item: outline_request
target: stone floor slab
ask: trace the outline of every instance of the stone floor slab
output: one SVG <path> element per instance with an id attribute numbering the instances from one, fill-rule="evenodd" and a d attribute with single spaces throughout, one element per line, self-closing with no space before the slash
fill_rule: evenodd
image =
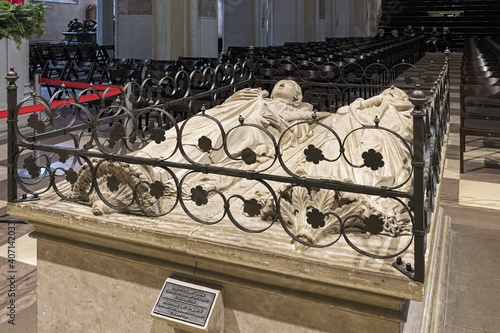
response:
<path id="1" fill-rule="evenodd" d="M 496 209 L 500 210 L 500 184 L 494 183 L 479 182 L 464 180 L 460 180 L 460 188 L 459 205 L 485 208 L 490 209 Z"/>
<path id="2" fill-rule="evenodd" d="M 500 304 L 500 279 L 487 278 L 475 275 L 465 274 L 454 272 L 450 272 L 449 280 L 446 322 L 447 325 L 452 325 L 466 329 L 489 333 L 497 333 L 500 326 L 500 313 L 498 310 L 498 304 Z"/>
<path id="3" fill-rule="evenodd" d="M 445 328 L 445 332 L 443 333 L 484 333 L 484 331 L 481 331 L 473 330 L 465 328 L 452 325 L 446 325 Z"/>
<path id="4" fill-rule="evenodd" d="M 500 258 L 497 254 L 500 253 L 500 243 L 494 233 L 490 234 L 491 230 L 476 228 L 473 235 L 469 233 L 464 229 L 455 230 L 452 226 L 452 240 L 450 260 L 450 272 L 458 272 L 492 278 L 500 278 Z M 481 236 L 480 230 L 483 231 Z"/>

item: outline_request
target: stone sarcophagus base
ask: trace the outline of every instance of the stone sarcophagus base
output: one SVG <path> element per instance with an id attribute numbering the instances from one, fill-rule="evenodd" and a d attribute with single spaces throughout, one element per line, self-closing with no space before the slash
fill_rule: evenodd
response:
<path id="1" fill-rule="evenodd" d="M 92 214 L 89 207 L 60 200 L 55 196 L 44 200 L 9 204 L 9 214 L 27 220 L 36 227 L 32 236 L 38 239 L 38 332 L 182 332 L 170 326 L 166 320 L 151 316 L 151 312 L 166 279 L 173 275 L 186 277 L 205 283 L 221 286 L 224 309 L 223 316 L 225 332 L 416 332 L 434 332 L 441 319 L 448 256 L 449 222 L 440 209 L 435 215 L 428 240 L 427 259 L 427 278 L 425 284 L 412 281 L 391 266 L 394 259 L 384 260 L 373 259 L 357 253 L 341 240 L 331 248 L 297 251 L 278 223 L 262 234 L 246 234 L 225 221 L 213 226 L 203 226 L 188 219 L 184 214 L 174 212 L 162 219 L 120 214 L 97 216 Z M 413 253 L 410 249 L 402 258 L 411 262 Z M 409 301 L 415 301 L 410 308 L 416 311 L 408 313 Z M 405 326 L 406 321 L 411 322 L 412 327 Z"/>

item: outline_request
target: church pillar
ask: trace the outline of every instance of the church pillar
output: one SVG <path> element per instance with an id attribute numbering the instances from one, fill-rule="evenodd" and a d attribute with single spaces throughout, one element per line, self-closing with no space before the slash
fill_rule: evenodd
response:
<path id="1" fill-rule="evenodd" d="M 325 41 L 326 35 L 326 28 L 327 30 L 326 23 L 326 0 L 318 0 L 317 8 L 318 22 L 318 29 L 317 40 L 321 41 Z"/>
<path id="2" fill-rule="evenodd" d="M 318 23 L 317 6 L 318 0 L 311 0 L 307 1 L 304 1 L 303 14 L 303 18 L 304 32 L 303 41 L 312 41 L 316 40 L 317 25 Z"/>
<path id="3" fill-rule="evenodd" d="M 295 17 L 295 21 L 297 22 L 296 35 L 295 40 L 299 42 L 303 42 L 304 40 L 304 32 L 305 28 L 304 23 L 304 1 L 306 0 L 296 0 L 295 9 L 296 10 Z"/>
<path id="4" fill-rule="evenodd" d="M 327 0 L 325 4 L 325 33 L 326 37 L 337 37 L 338 31 L 337 5 L 337 0 Z"/>
<path id="5" fill-rule="evenodd" d="M 24 38 L 19 48 L 18 48 L 15 42 L 9 38 L 1 38 L 0 43 L 0 110 L 3 110 L 7 108 L 7 96 L 6 92 L 7 82 L 5 77 L 12 66 L 19 76 L 19 78 L 16 83 L 18 87 L 17 94 L 17 98 L 18 104 L 24 98 L 29 96 L 30 91 L 29 72 L 29 41 Z M 5 119 L 0 125 L 0 133 L 6 133 L 5 126 Z"/>
<path id="6" fill-rule="evenodd" d="M 336 10 L 335 12 L 337 28 L 337 33 L 336 37 L 352 37 L 351 29 L 352 15 L 351 16 L 352 0 L 336 0 Z"/>
<path id="7" fill-rule="evenodd" d="M 155 0 L 153 3 L 153 17 L 152 46 L 153 59 L 175 59 L 180 56 L 197 57 L 218 57 L 217 43 L 218 39 L 217 0 L 187 0 L 183 1 L 169 0 Z"/>
<path id="8" fill-rule="evenodd" d="M 223 38 L 224 48 L 227 52 L 228 47 L 233 46 L 247 46 L 252 45 L 257 46 L 267 46 L 267 35 L 265 17 L 264 17 L 267 0 L 223 0 L 223 23 L 224 21 Z"/>
<path id="9" fill-rule="evenodd" d="M 132 1 L 126 0 L 116 0 L 115 5 L 116 5 L 115 24 L 116 29 L 115 44 L 115 57 L 120 58 L 151 58 L 151 29 L 152 6 L 150 0 L 136 0 Z"/>
<path id="10" fill-rule="evenodd" d="M 369 26 L 368 5 L 369 0 L 351 0 L 351 37 L 364 37 L 368 36 L 368 31 L 367 27 Z"/>
<path id="11" fill-rule="evenodd" d="M 113 1 L 105 0 L 97 0 L 97 43 L 100 45 L 114 45 L 114 20 L 113 5 Z"/>
<path id="12" fill-rule="evenodd" d="M 381 0 L 370 0 L 370 21 L 369 32 L 369 36 L 375 36 L 378 28 L 378 22 L 379 12 L 381 5 Z"/>
<path id="13" fill-rule="evenodd" d="M 256 46 L 261 46 L 265 47 L 273 44 L 273 38 L 272 34 L 273 24 L 272 17 L 273 13 L 272 12 L 273 0 L 254 0 L 254 13 L 255 21 L 254 27 L 255 27 L 253 39 L 254 40 L 253 44 Z"/>
<path id="14" fill-rule="evenodd" d="M 303 0 L 274 0 L 273 4 L 272 19 L 272 29 L 274 45 L 282 45 L 286 42 L 302 42 L 304 29 L 303 22 Z"/>
<path id="15" fill-rule="evenodd" d="M 320 41 L 325 41 L 327 25 L 326 20 L 326 0 L 274 0 L 273 6 L 272 29 L 274 45 L 282 45 L 286 42 L 297 42 Z"/>

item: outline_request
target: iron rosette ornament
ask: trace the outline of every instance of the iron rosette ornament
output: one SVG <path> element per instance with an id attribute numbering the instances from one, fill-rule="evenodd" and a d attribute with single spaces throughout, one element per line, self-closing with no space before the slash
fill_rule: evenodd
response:
<path id="1" fill-rule="evenodd" d="M 269 183 L 261 180 L 242 180 L 230 187 L 223 190 L 219 190 L 216 176 L 204 174 L 201 180 L 198 173 L 192 172 L 185 175 L 180 181 L 180 185 L 182 193 L 179 197 L 180 204 L 185 213 L 192 219 L 197 222 L 206 225 L 211 225 L 218 224 L 226 218 L 236 227 L 241 230 L 248 233 L 261 233 L 267 230 L 273 225 L 277 218 L 275 213 L 275 209 L 277 198 L 275 191 Z"/>

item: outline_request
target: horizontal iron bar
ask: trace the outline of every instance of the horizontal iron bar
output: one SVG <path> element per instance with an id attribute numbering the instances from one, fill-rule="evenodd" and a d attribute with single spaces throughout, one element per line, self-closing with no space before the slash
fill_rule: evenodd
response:
<path id="1" fill-rule="evenodd" d="M 413 193 L 391 190 L 387 188 L 345 183 L 340 181 L 327 179 L 319 179 L 302 177 L 282 176 L 237 169 L 208 165 L 197 165 L 186 163 L 173 162 L 166 160 L 140 157 L 127 155 L 107 154 L 96 151 L 88 151 L 80 149 L 54 146 L 34 143 L 30 144 L 19 143 L 19 145 L 39 152 L 43 151 L 53 153 L 67 153 L 74 156 L 92 157 L 115 162 L 121 162 L 133 164 L 148 165 L 157 167 L 174 168 L 189 170 L 206 173 L 230 176 L 239 178 L 272 181 L 283 183 L 295 184 L 306 187 L 310 187 L 347 192 L 358 193 L 383 197 L 402 198 L 413 199 Z"/>

